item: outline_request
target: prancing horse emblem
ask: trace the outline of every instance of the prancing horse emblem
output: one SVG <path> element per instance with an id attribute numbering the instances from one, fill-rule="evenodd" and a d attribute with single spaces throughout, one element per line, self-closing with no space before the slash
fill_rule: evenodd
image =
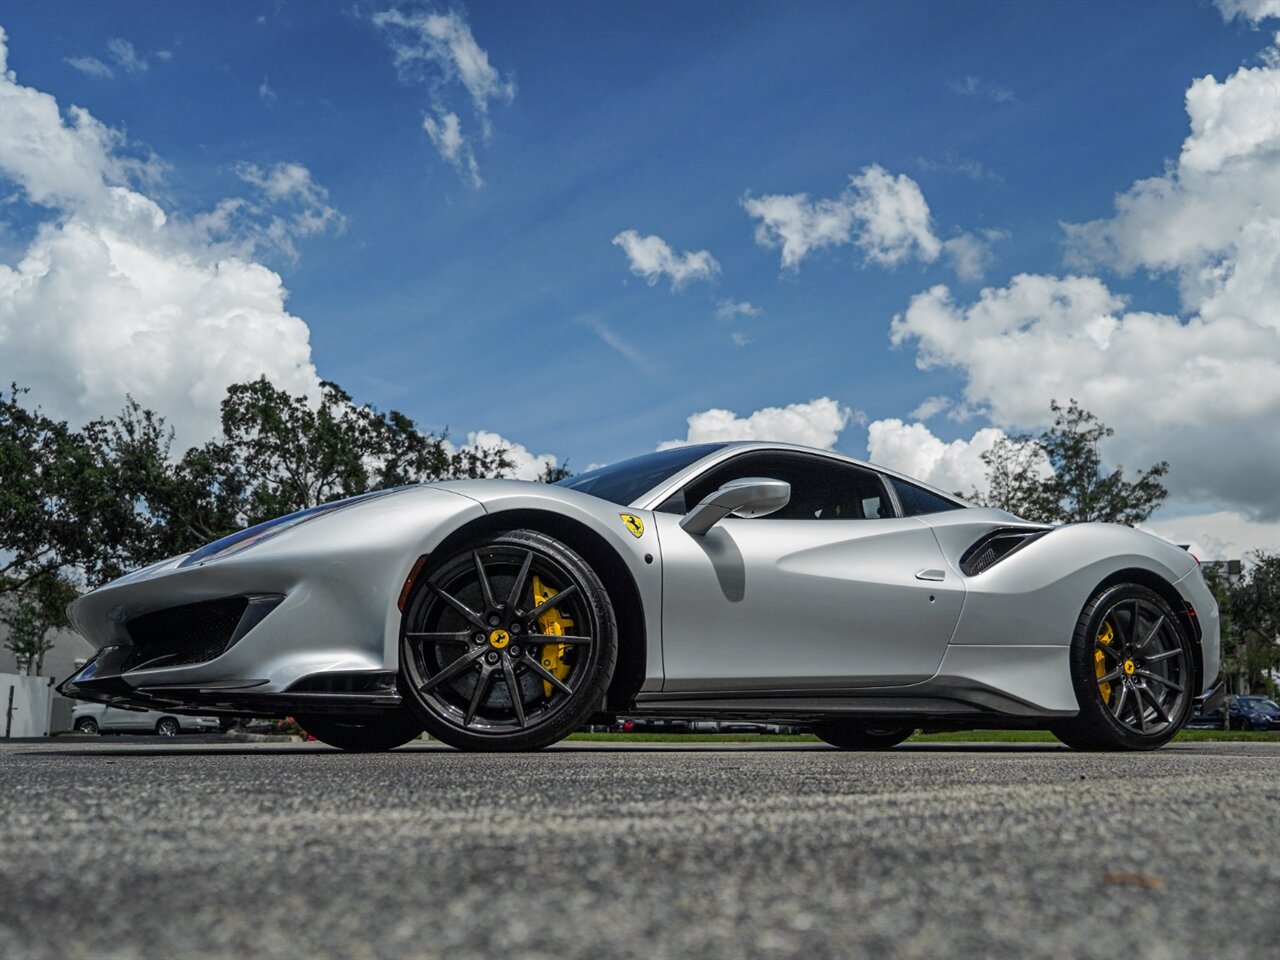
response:
<path id="1" fill-rule="evenodd" d="M 629 514 L 620 514 L 621 518 L 629 531 L 638 539 L 643 536 L 644 530 L 644 522 L 640 517 Z"/>

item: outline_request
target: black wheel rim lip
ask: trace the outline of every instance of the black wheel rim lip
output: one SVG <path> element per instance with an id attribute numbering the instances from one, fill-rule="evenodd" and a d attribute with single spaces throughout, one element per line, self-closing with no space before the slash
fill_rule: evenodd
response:
<path id="1" fill-rule="evenodd" d="M 1144 737 L 1161 736 L 1178 727 L 1190 695 L 1187 651 L 1172 611 L 1145 599 L 1131 597 L 1114 602 L 1097 622 L 1098 627 L 1094 632 L 1094 649 L 1122 655 L 1106 660 L 1109 673 L 1113 665 L 1134 662 L 1134 671 L 1111 682 L 1110 700 L 1102 699 L 1100 678 L 1095 678 L 1095 689 L 1111 719 L 1129 733 Z M 1111 644 L 1103 644 L 1098 638 L 1099 631 L 1110 622 L 1116 638 Z M 1177 690 L 1167 684 L 1176 684 L 1182 688 Z M 1116 616 L 1127 611 L 1125 618 Z"/>
<path id="2" fill-rule="evenodd" d="M 440 571 L 435 571 L 414 592 L 402 621 L 401 644 L 409 681 L 414 689 L 413 694 L 438 719 L 460 731 L 496 739 L 526 734 L 551 721 L 573 701 L 573 695 L 554 688 L 551 698 L 544 703 L 525 707 L 525 724 L 520 726 L 512 703 L 505 707 L 512 715 L 498 722 L 477 714 L 468 725 L 465 721 L 466 708 L 437 695 L 437 690 L 452 689 L 452 681 L 444 681 L 425 693 L 420 689 L 437 674 L 429 671 L 425 663 L 427 642 L 416 642 L 406 635 L 415 632 L 448 606 L 425 584 L 432 582 Z M 590 637 L 591 643 L 576 644 L 577 660 L 565 682 L 569 684 L 588 673 L 597 655 L 599 626 L 590 605 L 583 600 L 585 584 L 555 558 L 529 547 L 501 544 L 477 548 L 486 564 L 496 560 L 519 564 L 527 553 L 533 557 L 522 597 L 530 595 L 533 575 L 555 581 L 558 593 L 576 584 L 577 590 L 563 605 L 571 609 L 575 623 L 588 623 L 589 629 L 574 628 L 573 635 Z M 518 641 L 525 651 L 522 660 L 535 648 L 557 642 L 554 635 L 521 631 Z M 466 579 L 468 572 L 463 563 L 470 564 L 472 552 L 449 559 L 440 569 L 458 568 L 448 580 L 448 589 Z M 490 665 L 494 676 L 484 700 L 489 701 L 495 690 L 503 690 L 511 700 L 510 691 L 504 684 L 502 664 Z M 478 632 L 474 626 L 466 628 L 471 633 Z M 471 672 L 468 667 L 459 677 Z M 538 684 L 544 681 L 535 674 Z M 469 642 L 467 651 L 475 649 Z M 499 602 L 508 598 L 499 595 Z"/>

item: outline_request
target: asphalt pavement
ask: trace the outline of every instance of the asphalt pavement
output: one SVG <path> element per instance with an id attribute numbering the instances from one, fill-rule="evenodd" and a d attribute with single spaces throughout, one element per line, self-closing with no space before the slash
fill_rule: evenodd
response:
<path id="1" fill-rule="evenodd" d="M 816 745 L 566 745 L 533 755 L 466 755 L 424 743 L 379 756 L 346 755 L 315 744 L 128 743 L 104 740 L 0 744 L 0 958 L 260 957 L 745 958 L 1253 958 L 1275 956 L 1280 937 L 1280 744 L 1181 744 L 1143 755 L 1086 754 L 1038 744 L 904 746 L 882 754 L 846 753 Z"/>

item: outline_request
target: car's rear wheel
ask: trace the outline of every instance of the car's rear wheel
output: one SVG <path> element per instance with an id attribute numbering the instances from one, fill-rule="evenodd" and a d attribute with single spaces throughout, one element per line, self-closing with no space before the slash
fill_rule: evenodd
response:
<path id="1" fill-rule="evenodd" d="M 348 752 L 384 752 L 400 746 L 418 737 L 424 730 L 422 723 L 405 708 L 394 713 L 381 716 L 364 718 L 333 716 L 300 716 L 295 718 L 301 728 L 321 742 Z"/>
<path id="2" fill-rule="evenodd" d="M 400 685 L 407 704 L 431 735 L 462 750 L 534 750 L 556 742 L 580 726 L 601 704 L 618 656 L 615 616 L 606 588 L 590 566 L 566 544 L 539 532 L 522 529 L 488 538 L 431 567 L 414 585 L 402 623 Z"/>
<path id="3" fill-rule="evenodd" d="M 179 735 L 180 731 L 180 723 L 175 719 L 170 717 L 166 717 L 159 720 L 156 725 L 156 732 L 159 736 L 166 737 L 175 737 Z"/>
<path id="4" fill-rule="evenodd" d="M 1158 748 L 1172 739 L 1190 717 L 1194 695 L 1194 670 L 1190 641 L 1180 621 L 1166 601 L 1152 589 L 1136 584 L 1120 584 L 1103 589 L 1088 602 L 1078 620 L 1070 655 L 1072 681 L 1080 708 L 1077 716 L 1053 726 L 1054 735 L 1074 748 L 1099 750 L 1148 750 Z"/>
<path id="5" fill-rule="evenodd" d="M 813 725 L 812 732 L 827 743 L 848 750 L 882 750 L 890 748 L 904 741 L 914 733 L 914 728 L 901 726 L 868 724 L 864 722 L 841 720 L 826 720 Z"/>
<path id="6" fill-rule="evenodd" d="M 85 717 L 78 720 L 75 724 L 76 731 L 82 734 L 94 736 L 99 734 L 99 724 L 93 717 Z"/>

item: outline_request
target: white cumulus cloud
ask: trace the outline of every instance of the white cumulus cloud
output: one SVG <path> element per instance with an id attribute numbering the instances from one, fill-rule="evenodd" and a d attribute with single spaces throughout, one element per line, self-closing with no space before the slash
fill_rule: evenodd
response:
<path id="1" fill-rule="evenodd" d="M 78 422 L 120 410 L 126 394 L 165 415 L 176 429 L 178 445 L 198 444 L 216 433 L 219 404 L 229 384 L 265 375 L 291 393 L 312 393 L 317 387 L 306 324 L 285 309 L 286 292 L 279 274 L 231 250 L 242 246 L 231 233 L 230 214 L 199 223 L 171 216 L 139 187 L 155 170 L 127 156 L 123 137 L 80 108 L 70 107 L 64 117 L 54 96 L 20 84 L 8 65 L 7 37 L 0 32 L 0 175 L 18 186 L 22 199 L 51 213 L 15 263 L 0 263 L 0 378 L 32 386 L 32 399 L 52 415 Z M 277 181 L 281 190 L 291 181 L 296 192 L 306 180 L 295 170 Z"/>
<path id="2" fill-rule="evenodd" d="M 111 79 L 115 74 L 108 65 L 96 57 L 88 56 L 72 57 L 63 58 L 65 62 L 76 70 L 89 76 Z"/>
<path id="3" fill-rule="evenodd" d="M 663 450 L 690 444 L 739 440 L 766 440 L 788 442 L 828 449 L 834 446 L 843 430 L 854 418 L 854 411 L 826 396 L 805 403 L 797 403 L 782 407 L 767 407 L 740 418 L 731 410 L 714 408 L 691 415 L 687 420 L 688 428 L 686 438 L 662 442 L 657 449 Z"/>
<path id="4" fill-rule="evenodd" d="M 1190 129 L 1177 160 L 1160 175 L 1139 181 L 1116 199 L 1114 217 L 1066 227 L 1069 257 L 1078 269 L 1104 265 L 1124 273 L 1139 269 L 1167 275 L 1178 284 L 1184 315 L 1141 311 L 1095 276 L 1018 275 L 1002 288 L 984 289 L 973 303 L 959 303 L 944 285 L 919 293 L 890 326 L 894 344 L 914 343 L 919 368 L 956 368 L 965 376 L 964 399 L 1001 425 L 1044 426 L 1049 400 L 1075 398 L 1116 430 L 1116 439 L 1102 448 L 1106 459 L 1138 469 L 1162 459 L 1172 464 L 1167 482 L 1175 503 L 1218 505 L 1264 520 L 1280 517 L 1280 360 L 1277 349 L 1280 309 L 1280 52 L 1270 47 L 1261 66 L 1243 67 L 1222 81 L 1208 75 L 1192 82 L 1185 97 Z"/>
<path id="5" fill-rule="evenodd" d="M 990 235 L 963 233 L 945 242 L 935 234 L 929 207 L 917 182 L 905 174 L 892 174 L 876 163 L 851 176 L 847 188 L 836 198 L 812 200 L 805 194 L 745 197 L 742 202 L 748 214 L 759 221 L 754 232 L 757 244 L 768 247 L 780 247 L 782 268 L 795 270 L 808 255 L 825 247 L 854 244 L 862 251 L 865 262 L 891 268 L 913 260 L 931 264 L 945 252 L 959 276 L 966 281 L 979 279 L 990 260 Z"/>
<path id="6" fill-rule="evenodd" d="M 641 236 L 637 231 L 628 229 L 618 234 L 612 240 L 613 245 L 620 247 L 627 255 L 631 272 L 644 278 L 650 286 L 655 285 L 664 276 L 669 278 L 673 291 L 691 281 L 712 279 L 720 270 L 720 265 L 712 255 L 706 250 L 676 254 L 668 243 L 657 235 Z"/>
<path id="7" fill-rule="evenodd" d="M 1255 25 L 1265 18 L 1280 18 L 1280 0 L 1213 0 L 1226 22 L 1238 18 L 1243 19 Z"/>
<path id="8" fill-rule="evenodd" d="M 868 426 L 868 456 L 870 461 L 900 472 L 946 491 L 966 493 L 974 489 L 986 492 L 986 466 L 980 457 L 1007 435 L 1000 428 L 988 427 L 977 431 L 972 438 L 945 442 L 937 437 L 922 423 L 890 418 L 871 422 Z"/>

